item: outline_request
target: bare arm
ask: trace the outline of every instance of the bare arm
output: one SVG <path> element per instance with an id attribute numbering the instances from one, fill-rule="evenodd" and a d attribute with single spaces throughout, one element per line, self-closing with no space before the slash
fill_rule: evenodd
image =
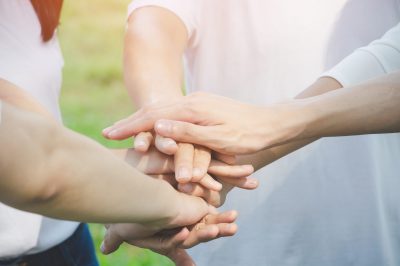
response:
<path id="1" fill-rule="evenodd" d="M 125 37 L 124 52 L 124 76 L 126 88 L 136 107 L 141 108 L 149 104 L 159 102 L 168 102 L 182 96 L 183 74 L 183 70 L 182 59 L 187 39 L 187 32 L 182 22 L 173 14 L 165 9 L 158 7 L 149 6 L 140 8 L 132 13 L 129 18 Z M 159 150 L 167 154 L 175 154 L 178 149 L 178 145 L 171 139 L 166 139 L 159 136 L 155 136 L 152 132 L 140 132 L 135 135 L 134 148 L 145 153 L 154 141 Z"/>
<path id="2" fill-rule="evenodd" d="M 172 12 L 160 7 L 148 6 L 135 10 L 129 17 L 124 46 L 124 78 L 127 89 L 135 105 L 140 108 L 147 105 L 161 102 L 168 103 L 182 97 L 183 75 L 183 56 L 188 40 L 188 32 L 182 20 Z M 186 143 L 177 144 L 174 140 L 153 134 L 150 130 L 136 133 L 134 145 L 136 150 L 146 152 L 153 143 L 162 152 L 175 155 L 175 173 L 177 181 L 181 183 L 198 182 L 211 189 L 215 189 L 216 182 L 209 178 L 205 180 L 207 171 L 211 158 L 211 152 L 206 148 Z"/>
<path id="3" fill-rule="evenodd" d="M 127 89 L 135 105 L 140 108 L 149 103 L 170 100 L 177 97 L 182 96 L 183 74 L 182 58 L 188 39 L 187 32 L 182 22 L 174 15 L 170 12 L 162 8 L 156 7 L 143 7 L 133 12 L 128 21 L 128 25 L 126 33 L 124 51 L 124 78 Z"/>
<path id="4" fill-rule="evenodd" d="M 170 185 L 163 181 L 150 178 L 134 169 L 111 154 L 108 150 L 91 140 L 68 130 L 42 115 L 17 108 L 3 103 L 2 114 L 2 121 L 0 125 L 0 140 L 2 149 L 0 151 L 0 175 L 1 188 L 0 199 L 6 203 L 15 207 L 57 218 L 101 222 L 117 222 L 162 223 L 166 224 L 172 221 L 179 211 L 189 211 L 187 218 L 199 215 L 194 222 L 201 218 L 207 208 L 205 203 L 195 198 L 190 198 L 174 190 Z M 7 92 L 18 91 L 13 85 L 2 81 L 2 96 Z M 14 103 L 22 105 L 21 101 L 14 98 L 2 97 L 3 99 L 11 99 Z M 199 209 L 197 214 L 192 213 L 193 207 Z M 186 204 L 193 206 L 186 209 Z M 152 197 L 155 193 L 159 197 Z"/>
<path id="5" fill-rule="evenodd" d="M 189 141 L 204 145 L 210 148 L 224 153 L 239 154 L 248 154 L 263 149 L 295 141 L 308 140 L 287 146 L 288 150 L 295 149 L 316 138 L 327 136 L 357 134 L 382 133 L 396 131 L 398 98 L 397 99 L 399 73 L 397 72 L 350 87 L 325 93 L 319 96 L 293 100 L 282 103 L 259 107 L 245 104 L 223 97 L 202 93 L 189 96 L 185 99 L 179 100 L 174 104 L 164 105 L 158 105 L 145 111 L 140 111 L 128 120 L 125 125 L 121 125 L 120 132 L 127 131 L 143 130 L 155 126 L 156 132 L 167 137 L 172 137 L 180 141 Z M 272 158 L 278 158 L 287 151 L 267 151 Z M 158 120 L 162 118 L 179 120 L 181 121 Z"/>
<path id="6" fill-rule="evenodd" d="M 254 167 L 257 170 L 297 150 L 319 139 L 316 137 L 314 138 L 304 139 L 295 141 L 267 149 L 262 150 L 256 153 L 248 155 L 244 155 L 238 156 L 238 163 L 251 163 Z M 323 77 L 319 79 L 306 89 L 296 96 L 296 99 L 302 99 L 319 95 L 341 88 L 341 84 L 334 79 L 327 77 Z"/>

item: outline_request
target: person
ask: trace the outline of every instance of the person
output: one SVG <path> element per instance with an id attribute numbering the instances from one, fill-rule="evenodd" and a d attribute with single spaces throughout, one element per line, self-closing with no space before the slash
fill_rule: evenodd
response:
<path id="1" fill-rule="evenodd" d="M 133 170 L 128 171 L 126 166 L 122 161 L 117 163 L 114 157 L 89 141 L 59 126 L 61 119 L 58 103 L 59 92 L 61 85 L 61 71 L 63 62 L 55 31 L 58 24 L 62 1 L 51 1 L 47 4 L 40 1 L 20 0 L 16 1 L 0 1 L 0 59 L 0 98 L 9 104 L 3 104 L 2 135 L 2 148 L 1 201 L 12 206 L 50 216 L 42 216 L 17 210 L 6 205 L 0 204 L 0 225 L 2 229 L 0 235 L 0 266 L 26 262 L 30 265 L 97 265 L 90 234 L 86 225 L 60 219 L 106 222 L 141 221 L 157 219 L 145 211 L 132 213 L 134 205 L 127 206 L 125 200 L 130 202 L 131 196 L 115 192 L 126 188 L 127 178 L 133 175 L 139 180 L 149 179 Z M 193 242 L 202 234 L 199 230 L 183 230 L 165 239 L 165 243 L 177 241 L 182 244 L 187 239 Z M 111 185 L 110 178 L 117 172 L 125 173 L 125 178 L 121 177 L 119 185 L 115 184 L 114 190 L 116 204 L 105 198 L 101 205 L 98 198 L 110 194 Z M 150 155 L 159 156 L 153 152 L 142 157 L 127 151 L 119 151 L 118 154 L 137 166 Z M 203 241 L 219 236 L 219 228 L 205 224 L 204 232 L 211 228 L 212 238 L 207 233 Z M 158 237 L 159 228 L 152 231 L 147 230 L 146 237 Z M 59 158 L 46 153 L 56 148 L 60 148 Z M 131 185 L 149 184 L 155 182 L 149 180 L 142 182 L 131 181 Z M 199 203 L 198 219 L 204 212 L 204 203 Z M 168 195 L 170 188 L 163 185 L 154 184 L 153 188 L 163 187 Z M 180 254 L 180 258 L 186 254 L 182 251 L 174 250 L 168 255 Z M 24 157 L 20 149 L 23 142 L 26 146 L 23 153 L 34 157 Z M 217 168 L 225 167 L 225 171 L 230 167 L 219 162 Z M 70 205 L 69 200 L 86 204 Z M 249 168 L 240 168 L 241 173 L 248 172 Z M 104 211 L 104 207 L 111 206 L 107 215 Z M 67 169 L 62 161 L 72 163 Z M 27 177 L 32 187 L 25 186 Z M 68 144 L 78 148 L 72 152 Z M 140 166 L 146 171 L 152 168 L 148 166 Z M 164 157 L 163 163 L 173 161 Z M 41 154 L 40 143 L 45 149 Z M 41 124 L 44 128 L 38 128 L 36 123 Z M 8 157 L 11 153 L 19 157 Z M 19 132 L 25 126 L 26 132 Z M 56 134 L 49 138 L 49 132 Z M 30 112 L 38 113 L 41 118 Z M 48 172 L 44 171 L 44 167 L 48 167 Z M 87 186 L 96 178 L 96 182 Z M 120 212 L 114 214 L 111 209 Z M 11 141 L 15 138 L 21 142 Z M 102 160 L 110 160 L 109 164 Z M 174 205 L 171 201 L 171 211 Z M 41 169 L 36 167 L 43 164 Z M 119 165 L 120 170 L 114 168 Z M 105 183 L 98 182 L 102 179 Z M 159 199 L 164 204 L 165 200 Z"/>
<path id="2" fill-rule="evenodd" d="M 158 104 L 144 111 L 140 110 L 123 124 L 119 124 L 115 129 L 120 131 L 122 135 L 125 129 L 128 135 L 155 129 L 156 134 L 178 141 L 194 143 L 224 153 L 236 155 L 249 154 L 295 142 L 326 137 L 371 134 L 396 133 L 400 131 L 400 52 L 397 61 L 399 70 L 350 87 L 329 92 L 316 96 L 303 99 L 297 99 L 264 106 L 258 106 L 246 104 L 224 97 L 201 92 L 194 93 L 178 100 L 173 104 Z M 227 137 L 227 132 L 235 132 L 231 138 Z"/>
<path id="3" fill-rule="evenodd" d="M 137 235 L 150 236 L 165 229 L 197 223 L 196 228 L 189 231 L 185 228 L 178 234 L 167 239 L 183 246 L 193 245 L 199 241 L 198 239 L 209 240 L 218 236 L 235 234 L 236 228 L 232 223 L 236 216 L 236 212 L 204 215 L 210 211 L 209 207 L 197 197 L 189 198 L 161 180 L 148 178 L 96 143 L 75 133 L 69 131 L 55 123 L 50 122 L 35 113 L 23 111 L 7 104 L 1 104 L 0 142 L 3 148 L 1 152 L 0 201 L 16 208 L 45 215 L 54 218 L 105 223 L 120 222 L 136 223 L 139 228 Z M 153 173 L 165 174 L 172 169 L 172 160 L 154 151 L 144 156 L 131 151 L 127 155 L 126 160 L 145 171 L 145 167 Z M 39 264 L 37 255 L 24 257 L 23 261 L 34 264 Z M 140 166 L 140 160 L 147 159 L 151 159 L 151 164 Z M 142 200 L 151 201 L 153 204 L 146 204 L 146 210 L 142 206 Z M 154 191 L 158 191 L 159 197 L 155 198 L 149 195 Z M 88 261 L 80 260 L 81 265 L 88 265 Z M 19 147 L 25 146 L 22 156 Z M 169 199 L 168 206 L 165 206 L 165 198 Z M 120 209 L 114 207 L 124 202 Z M 74 250 L 80 248 L 67 244 Z M 81 171 L 83 161 L 85 170 Z M 129 193 L 122 192 L 129 188 Z M 113 197 L 103 197 L 108 194 Z"/>
<path id="4" fill-rule="evenodd" d="M 189 92 L 203 90 L 250 104 L 265 105 L 295 97 L 305 98 L 357 84 L 362 76 L 355 69 L 338 65 L 333 71 L 343 68 L 340 76 L 324 74 L 354 50 L 375 40 L 398 23 L 398 1 L 310 1 L 243 1 L 234 3 L 223 1 L 179 1 L 135 0 L 131 5 L 127 31 L 125 59 L 125 77 L 128 90 L 135 94 L 170 95 L 171 106 L 179 96 L 169 94 L 180 90 L 183 65 L 181 58 L 185 56 L 186 86 Z M 268 165 L 257 174 L 261 177 L 268 176 L 251 197 L 235 190 L 231 191 L 224 208 L 234 207 L 242 214 L 238 224 L 241 229 L 234 241 L 219 240 L 204 247 L 195 247 L 191 253 L 200 265 L 397 265 L 400 260 L 396 251 L 400 245 L 392 232 L 396 230 L 397 174 L 398 134 L 383 134 L 352 137 L 324 138 Z M 359 65 L 352 55 L 349 60 L 361 68 L 377 58 L 367 56 Z M 103 134 L 112 139 L 125 138 L 121 135 L 107 128 Z M 284 149 L 292 150 L 305 144 L 289 143 Z M 264 150 L 274 159 L 280 158 L 274 149 Z M 312 83 L 318 75 L 322 77 L 301 93 L 301 89 Z M 234 138 L 235 132 L 225 132 L 224 138 Z M 355 56 L 362 55 L 370 53 L 358 51 Z M 184 117 L 184 108 L 178 111 Z M 375 17 L 375 24 L 368 20 Z M 145 105 L 144 110 L 152 108 Z"/>

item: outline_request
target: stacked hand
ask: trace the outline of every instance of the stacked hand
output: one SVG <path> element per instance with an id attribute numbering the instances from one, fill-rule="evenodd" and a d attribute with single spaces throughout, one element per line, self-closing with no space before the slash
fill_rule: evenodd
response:
<path id="1" fill-rule="evenodd" d="M 177 141 L 192 143 L 204 146 L 221 153 L 234 155 L 253 153 L 263 149 L 285 143 L 302 134 L 304 130 L 304 124 L 302 120 L 307 116 L 301 115 L 297 112 L 302 106 L 302 101 L 283 103 L 260 107 L 243 103 L 227 98 L 202 92 L 197 92 L 178 99 L 174 102 L 154 104 L 141 109 L 131 116 L 118 122 L 103 131 L 104 136 L 110 139 L 122 139 L 154 128 L 155 132 L 161 136 L 171 138 Z"/>
<path id="2" fill-rule="evenodd" d="M 124 241 L 134 246 L 151 249 L 153 251 L 168 257 L 178 265 L 183 266 L 195 264 L 184 249 L 190 248 L 202 242 L 206 242 L 220 237 L 231 236 L 235 234 L 237 230 L 237 226 L 233 223 L 238 215 L 235 211 L 231 211 L 220 214 L 208 214 L 200 221 L 194 225 L 186 227 L 162 231 L 155 233 L 147 228 L 140 225 L 130 224 L 119 224 L 107 226 L 107 232 L 101 248 L 104 254 L 108 254 L 114 252 Z"/>
<path id="3" fill-rule="evenodd" d="M 147 107 L 139 111 L 131 117 L 116 123 L 113 127 L 103 130 L 103 136 L 112 139 L 123 139 L 128 137 L 135 136 L 135 150 L 129 150 L 126 156 L 128 163 L 147 174 L 166 180 L 175 188 L 189 195 L 202 198 L 210 204 L 218 207 L 224 203 L 227 194 L 234 186 L 246 189 L 255 189 L 258 184 L 257 180 L 248 176 L 253 172 L 253 167 L 249 165 L 234 165 L 236 156 L 226 155 L 227 149 L 219 148 L 212 144 L 214 136 L 208 132 L 193 132 L 188 136 L 182 128 L 196 126 L 188 123 L 176 121 L 167 121 L 167 123 L 175 123 L 171 128 L 167 125 L 167 131 L 163 121 L 159 121 L 154 130 L 154 123 L 160 118 L 166 118 L 181 119 L 184 114 L 192 114 L 191 118 L 186 116 L 186 121 L 195 123 L 200 121 L 194 120 L 195 114 L 186 110 L 176 110 L 184 106 L 189 107 L 191 105 L 179 101 L 175 103 L 165 103 Z M 196 244 L 214 239 L 218 237 L 229 236 L 236 232 L 236 227 L 233 223 L 236 217 L 236 212 L 219 214 L 213 213 L 205 215 L 201 222 L 185 221 L 179 225 L 186 226 L 170 231 L 149 228 L 142 225 L 109 225 L 103 248 L 105 253 L 113 252 L 124 241 L 137 246 L 149 248 L 168 256 L 178 264 L 182 261 L 192 263 L 191 259 L 187 255 L 181 248 L 188 248 Z M 207 138 L 209 142 L 202 142 L 200 138 Z M 189 97 L 184 100 L 197 99 L 193 97 Z M 228 135 L 219 138 L 227 140 Z M 178 117 L 171 116 L 172 113 L 176 113 Z M 206 121 L 205 125 L 215 123 Z M 187 212 L 183 217 L 189 218 Z M 166 111 L 158 111 L 158 107 Z M 219 152 L 211 151 L 211 148 Z M 185 213 L 185 207 L 181 211 Z M 207 114 L 212 117 L 209 111 Z"/>
<path id="4" fill-rule="evenodd" d="M 107 233 L 101 250 L 107 254 L 116 250 L 123 241 L 136 246 L 148 248 L 169 257 L 179 265 L 193 265 L 192 261 L 183 249 L 192 247 L 197 244 L 221 237 L 233 235 L 237 229 L 234 223 L 237 215 L 235 211 L 218 214 L 213 207 L 196 206 L 199 202 L 194 203 L 194 199 L 199 197 L 216 206 L 220 206 L 223 202 L 227 193 L 233 186 L 237 186 L 248 189 L 257 188 L 257 180 L 248 176 L 253 172 L 253 167 L 249 165 L 231 165 L 215 159 L 211 159 L 205 176 L 196 183 L 178 183 L 174 177 L 176 156 L 170 156 L 158 151 L 155 147 L 151 146 L 146 153 L 140 152 L 133 149 L 117 151 L 115 152 L 119 157 L 123 157 L 127 163 L 141 171 L 156 178 L 161 179 L 169 183 L 172 187 L 187 191 L 189 195 L 181 193 L 178 202 L 170 202 L 170 206 L 178 206 L 176 216 L 172 221 L 167 221 L 163 224 L 116 224 L 107 226 Z M 214 190 L 202 185 L 209 179 L 215 180 L 213 177 L 217 178 L 224 186 Z"/>

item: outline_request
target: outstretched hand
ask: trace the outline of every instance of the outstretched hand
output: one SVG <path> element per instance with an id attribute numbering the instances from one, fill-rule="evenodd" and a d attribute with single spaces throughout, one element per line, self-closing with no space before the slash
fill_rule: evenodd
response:
<path id="1" fill-rule="evenodd" d="M 233 236 L 236 232 L 238 227 L 234 223 L 237 217 L 237 212 L 233 211 L 217 214 L 208 214 L 200 221 L 192 226 L 158 232 L 154 232 L 137 224 L 118 224 L 107 226 L 107 230 L 101 249 L 104 254 L 109 254 L 117 250 L 120 245 L 125 242 L 138 247 L 151 249 L 153 251 L 168 257 L 179 266 L 184 266 L 195 265 L 193 261 L 184 249 L 190 248 L 201 243 L 210 241 L 222 237 Z"/>
<path id="2" fill-rule="evenodd" d="M 303 127 L 297 116 L 297 105 L 284 103 L 261 107 L 243 103 L 227 98 L 202 92 L 197 92 L 179 99 L 172 103 L 161 103 L 147 106 L 141 109 L 131 116 L 116 123 L 103 131 L 103 135 L 110 139 L 123 139 L 141 132 L 155 129 L 156 134 L 181 142 L 201 145 L 224 154 L 247 154 L 256 152 L 265 148 L 285 143 L 293 137 L 301 133 Z"/>
<path id="3" fill-rule="evenodd" d="M 228 164 L 234 162 L 230 156 L 216 155 L 214 159 L 211 159 L 206 173 L 202 178 L 194 177 L 188 182 L 178 183 L 173 177 L 176 170 L 176 157 L 166 155 L 158 151 L 155 147 L 151 147 L 146 153 L 137 152 L 135 149 L 121 150 L 115 150 L 114 152 L 118 157 L 122 158 L 129 164 L 145 174 L 160 177 L 167 181 L 175 188 L 181 187 L 186 189 L 181 192 L 187 192 L 193 186 L 200 188 L 202 192 L 202 198 L 206 200 L 209 204 L 216 206 L 220 206 L 222 201 L 220 195 L 225 198 L 227 185 L 244 189 L 255 189 L 258 185 L 258 180 L 250 176 L 254 170 L 253 166 L 249 165 L 244 165 Z M 201 196 L 197 193 L 200 189 L 195 189 L 196 196 Z"/>

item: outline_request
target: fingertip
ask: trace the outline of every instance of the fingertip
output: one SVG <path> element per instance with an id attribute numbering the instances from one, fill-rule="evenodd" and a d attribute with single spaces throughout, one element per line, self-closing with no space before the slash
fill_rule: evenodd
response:
<path id="1" fill-rule="evenodd" d="M 235 210 L 231 210 L 226 212 L 222 215 L 224 215 L 224 219 L 223 220 L 228 223 L 228 222 L 232 223 L 233 222 L 237 219 L 238 215 L 238 212 Z"/>
<path id="2" fill-rule="evenodd" d="M 107 133 L 107 138 L 112 139 L 118 139 L 120 137 L 121 131 L 118 129 L 112 129 L 111 131 Z"/>
<path id="3" fill-rule="evenodd" d="M 198 181 L 202 186 L 209 190 L 215 191 L 218 192 L 222 190 L 223 186 L 221 183 L 216 180 L 211 176 L 209 175 L 207 175 L 202 178 L 202 179 Z"/>
<path id="4" fill-rule="evenodd" d="M 113 252 L 113 250 L 109 248 L 107 244 L 106 245 L 105 241 L 103 241 L 100 246 L 100 250 L 102 254 L 107 255 Z"/>
<path id="5" fill-rule="evenodd" d="M 215 181 L 214 186 L 214 190 L 218 192 L 222 190 L 223 186 L 222 184 L 217 181 Z"/>
<path id="6" fill-rule="evenodd" d="M 168 120 L 162 119 L 157 121 L 156 120 L 154 127 L 155 131 L 159 134 L 163 136 L 170 136 L 172 133 L 172 122 Z"/>
<path id="7" fill-rule="evenodd" d="M 239 215 L 238 211 L 234 210 L 231 210 L 230 213 L 232 214 L 230 214 L 232 218 L 236 220 Z"/>
<path id="8" fill-rule="evenodd" d="M 248 180 L 246 182 L 247 187 L 250 189 L 256 189 L 259 185 L 259 180 L 255 178 L 251 177 L 248 177 Z"/>
<path id="9" fill-rule="evenodd" d="M 186 183 L 190 182 L 192 178 L 192 174 L 189 168 L 187 167 L 179 167 L 176 173 L 176 180 L 180 183 Z"/>
<path id="10" fill-rule="evenodd" d="M 104 245 L 104 241 L 103 240 L 100 246 L 100 251 L 104 254 L 106 254 L 106 250 Z"/>
<path id="11" fill-rule="evenodd" d="M 198 180 L 205 176 L 205 175 L 207 172 L 207 171 L 201 168 L 197 168 L 199 167 L 195 168 L 194 167 L 193 172 L 192 174 L 194 179 Z"/>
<path id="12" fill-rule="evenodd" d="M 253 165 L 243 165 L 244 169 L 250 174 L 254 173 L 254 169 L 255 170 Z"/>
<path id="13" fill-rule="evenodd" d="M 233 236 L 232 235 L 236 234 L 237 230 L 238 232 L 238 227 L 236 223 L 231 223 L 233 224 L 229 224 L 227 227 L 227 235 Z"/>
<path id="14" fill-rule="evenodd" d="M 143 141 L 135 141 L 134 144 L 134 149 L 139 152 L 144 153 L 148 151 L 150 144 Z"/>
<path id="15" fill-rule="evenodd" d="M 165 138 L 159 135 L 157 135 L 156 138 L 155 145 L 159 151 L 168 155 L 173 155 L 178 151 L 178 147 L 177 143 L 173 140 L 171 139 Z"/>
<path id="16" fill-rule="evenodd" d="M 112 131 L 113 127 L 111 126 L 109 127 L 108 127 L 102 130 L 102 134 L 104 137 L 108 137 L 108 134 Z"/>
<path id="17" fill-rule="evenodd" d="M 217 181 L 213 182 L 212 180 L 211 182 L 203 183 L 202 184 L 204 187 L 210 190 L 218 192 L 221 191 L 223 187 L 222 184 Z"/>

